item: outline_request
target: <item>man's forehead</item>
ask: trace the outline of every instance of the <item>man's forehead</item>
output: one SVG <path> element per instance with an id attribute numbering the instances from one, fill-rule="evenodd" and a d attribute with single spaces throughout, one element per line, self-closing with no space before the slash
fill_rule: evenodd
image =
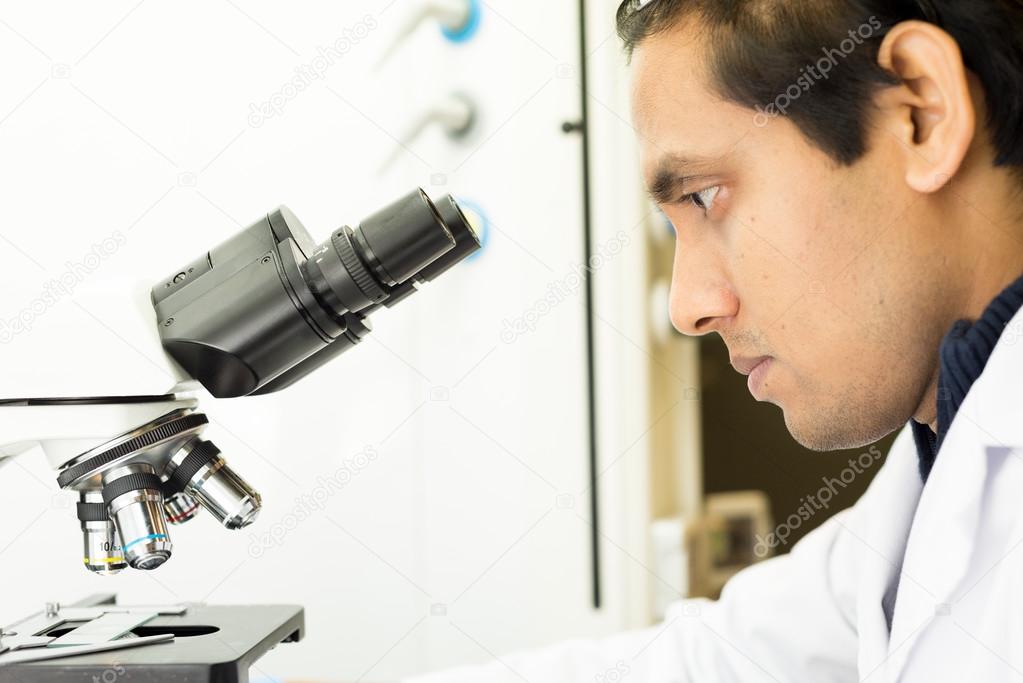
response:
<path id="1" fill-rule="evenodd" d="M 666 70 L 656 73 L 639 71 L 646 68 L 642 63 L 634 78 L 632 104 L 632 118 L 645 166 L 653 171 L 653 167 L 696 167 L 718 161 L 726 154 L 734 150 L 736 143 L 752 132 L 754 112 L 733 102 L 725 100 L 717 93 L 706 88 L 696 75 L 680 70 Z"/>
<path id="2" fill-rule="evenodd" d="M 671 77 L 680 89 L 696 91 L 704 89 L 706 66 L 704 58 L 704 42 L 700 40 L 696 32 L 683 25 L 656 33 L 646 38 L 635 47 L 631 60 L 634 85 L 644 90 L 647 84 Z"/>
<path id="3" fill-rule="evenodd" d="M 712 110 L 724 105 L 718 93 L 708 86 L 700 48 L 686 32 L 680 29 L 662 32 L 649 37 L 637 46 L 632 63 L 631 76 L 631 103 L 633 119 L 641 133 L 660 138 L 675 129 L 701 123 L 701 119 L 713 119 Z"/>
<path id="4" fill-rule="evenodd" d="M 636 108 L 634 118 L 637 139 L 644 167 L 650 172 L 661 169 L 682 170 L 688 174 L 694 173 L 734 156 L 739 152 L 740 143 L 749 135 L 753 125 L 748 113 L 733 105 L 707 100 L 692 103 L 688 106 Z"/>

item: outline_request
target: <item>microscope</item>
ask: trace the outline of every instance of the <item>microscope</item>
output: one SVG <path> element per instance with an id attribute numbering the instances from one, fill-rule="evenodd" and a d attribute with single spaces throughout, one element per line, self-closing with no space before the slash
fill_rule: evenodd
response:
<path id="1" fill-rule="evenodd" d="M 171 529 L 206 511 L 229 531 L 253 524 L 262 506 L 259 493 L 229 465 L 218 447 L 203 435 L 209 420 L 199 408 L 196 393 L 201 385 L 216 399 L 261 395 L 283 390 L 356 345 L 371 332 L 369 316 L 382 307 L 392 307 L 480 248 L 479 238 L 454 199 L 447 195 L 435 203 L 418 189 L 362 221 L 357 227 L 342 226 L 318 245 L 291 211 L 281 206 L 154 284 L 139 301 L 146 343 L 172 383 L 148 386 L 130 395 L 42 395 L 30 384 L 0 382 L 0 463 L 39 447 L 56 473 L 57 487 L 78 494 L 77 515 L 82 530 L 83 564 L 90 571 L 108 576 L 126 570 L 154 571 L 170 559 L 173 551 Z M 252 606 L 239 615 L 204 607 L 117 607 L 109 595 L 63 610 L 56 605 L 0 632 L 0 680 L 72 680 L 60 676 L 91 671 L 89 654 L 128 647 L 166 641 L 194 627 L 244 631 L 233 643 L 252 641 L 251 651 L 234 647 L 226 656 L 237 664 L 235 679 L 210 663 L 208 680 L 246 680 L 245 665 L 278 642 L 301 637 L 302 608 L 263 611 L 271 623 L 260 631 Z M 171 657 L 162 649 L 158 665 L 135 662 L 150 680 L 173 680 L 194 663 L 184 650 Z M 217 625 L 181 624 L 196 615 Z"/>

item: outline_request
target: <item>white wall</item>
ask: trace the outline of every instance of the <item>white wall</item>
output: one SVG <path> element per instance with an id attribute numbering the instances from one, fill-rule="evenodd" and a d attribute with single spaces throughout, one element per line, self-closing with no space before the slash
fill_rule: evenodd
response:
<path id="1" fill-rule="evenodd" d="M 0 507 L 0 621 L 9 621 L 47 601 L 114 589 L 127 601 L 289 602 L 307 606 L 306 642 L 280 647 L 261 662 L 256 674 L 382 680 L 578 635 L 608 632 L 645 620 L 645 401 L 644 356 L 623 330 L 644 334 L 641 223 L 646 211 L 635 187 L 618 52 L 607 3 L 593 2 L 593 61 L 602 74 L 593 108 L 599 175 L 596 247 L 611 250 L 621 229 L 633 237 L 598 273 L 601 387 L 605 609 L 591 611 L 583 298 L 575 284 L 582 253 L 579 138 L 561 133 L 561 122 L 579 116 L 578 20 L 573 2 L 488 2 L 479 36 L 465 45 L 452 44 L 425 26 L 381 70 L 372 69 L 412 2 L 280 2 L 174 2 L 25 4 L 0 8 L 0 57 L 6 65 L 0 96 L 0 180 L 5 196 L 1 243 L 0 316 L 15 317 L 25 302 L 2 291 L 35 291 L 115 230 L 126 236 L 125 244 L 20 338 L 53 348 L 51 369 L 98 378 L 151 372 L 152 363 L 108 321 L 118 316 L 117 287 L 160 278 L 280 203 L 287 203 L 319 239 L 419 184 L 436 196 L 451 191 L 482 206 L 493 222 L 485 252 L 375 321 L 376 331 L 360 348 L 281 395 L 203 403 L 213 422 L 208 434 L 264 496 L 265 508 L 256 526 L 230 535 L 206 516 L 174 531 L 175 557 L 159 571 L 94 578 L 81 569 L 77 521 L 39 456 L 5 467 Z M 409 122 L 438 96 L 458 89 L 481 103 L 480 127 L 467 139 L 454 144 L 432 129 L 381 170 Z M 250 105 L 268 100 L 325 46 L 346 35 L 356 37 L 347 53 L 274 115 L 254 126 Z M 45 320 L 81 318 L 80 339 L 103 340 L 102 351 L 84 357 L 79 339 L 47 337 Z M 513 339 L 501 336 L 507 322 L 529 314 L 536 329 Z M 324 498 L 322 508 L 296 522 L 305 495 Z M 369 446 L 377 455 L 362 468 L 351 460 Z M 323 484 L 342 471 L 343 488 Z"/>

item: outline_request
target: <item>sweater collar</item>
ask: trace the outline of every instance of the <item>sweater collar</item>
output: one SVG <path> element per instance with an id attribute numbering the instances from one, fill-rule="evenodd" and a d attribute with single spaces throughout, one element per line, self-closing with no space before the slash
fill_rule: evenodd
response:
<path id="1" fill-rule="evenodd" d="M 999 293 L 977 321 L 960 320 L 956 321 L 940 345 L 940 364 L 937 395 L 937 424 L 938 430 L 936 434 L 927 425 L 911 420 L 912 430 L 918 453 L 921 478 L 926 481 L 948 429 L 971 386 L 981 374 L 1005 327 L 1023 306 L 1023 276 Z"/>

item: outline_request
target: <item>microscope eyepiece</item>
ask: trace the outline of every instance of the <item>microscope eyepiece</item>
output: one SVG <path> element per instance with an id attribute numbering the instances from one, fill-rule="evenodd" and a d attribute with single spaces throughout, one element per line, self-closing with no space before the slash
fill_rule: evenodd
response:
<path id="1" fill-rule="evenodd" d="M 420 188 L 363 220 L 354 233 L 360 252 L 372 266 L 374 272 L 387 286 L 394 286 L 408 280 L 443 254 L 455 247 L 455 240 L 434 204 Z"/>
<path id="2" fill-rule="evenodd" d="M 164 349 L 214 396 L 221 398 L 267 393 L 286 387 L 359 342 L 370 329 L 364 318 L 381 306 L 391 306 L 414 293 L 418 285 L 437 277 L 480 247 L 479 240 L 452 197 L 444 197 L 436 204 L 419 188 L 363 220 L 357 227 L 342 226 L 317 246 L 297 218 L 285 206 L 277 209 L 165 279 L 151 291 Z"/>
<path id="3" fill-rule="evenodd" d="M 455 247 L 428 265 L 418 274 L 418 278 L 425 281 L 431 281 L 457 264 L 481 248 L 480 237 L 453 197 L 446 195 L 435 204 L 439 216 L 449 230 L 455 240 Z"/>
<path id="4" fill-rule="evenodd" d="M 456 246 L 456 241 L 437 208 L 422 190 L 417 190 L 365 219 L 355 230 L 346 226 L 335 231 L 331 238 L 318 246 L 305 263 L 304 270 L 309 287 L 332 316 L 339 318 L 347 313 L 356 313 L 386 300 L 391 288 L 410 280 L 425 268 Z"/>

